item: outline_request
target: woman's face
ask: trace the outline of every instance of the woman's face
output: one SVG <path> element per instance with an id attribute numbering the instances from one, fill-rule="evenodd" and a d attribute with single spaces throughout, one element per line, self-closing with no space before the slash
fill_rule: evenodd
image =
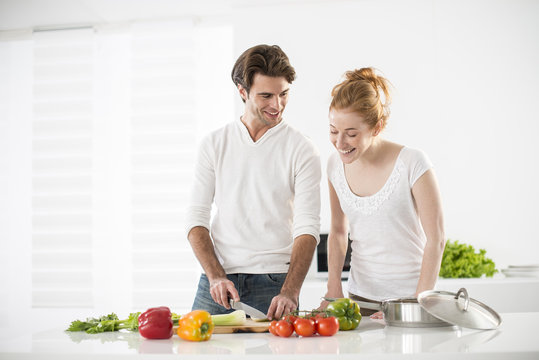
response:
<path id="1" fill-rule="evenodd" d="M 371 129 L 362 116 L 356 112 L 345 109 L 343 110 L 330 109 L 329 114 L 330 140 L 337 150 L 343 163 L 350 164 L 359 158 L 371 145 L 375 137 L 375 129 Z"/>

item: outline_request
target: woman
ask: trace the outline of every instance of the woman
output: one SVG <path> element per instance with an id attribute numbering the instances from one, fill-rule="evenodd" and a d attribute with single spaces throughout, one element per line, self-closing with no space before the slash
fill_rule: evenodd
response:
<path id="1" fill-rule="evenodd" d="M 389 82 L 370 68 L 346 72 L 344 81 L 333 88 L 329 116 L 330 140 L 338 151 L 329 157 L 327 168 L 331 211 L 331 225 L 328 241 L 328 281 L 326 297 L 343 297 L 341 277 L 348 241 L 348 232 L 352 241 L 351 269 L 348 284 L 349 296 L 354 299 L 369 301 L 414 296 L 425 290 L 433 289 L 437 279 L 445 243 L 442 208 L 438 186 L 430 161 L 423 152 L 383 139 L 380 135 L 386 125 L 389 114 Z M 376 311 L 361 309 L 363 315 L 370 315 Z M 376 313 L 372 318 L 381 318 L 381 313 Z"/>

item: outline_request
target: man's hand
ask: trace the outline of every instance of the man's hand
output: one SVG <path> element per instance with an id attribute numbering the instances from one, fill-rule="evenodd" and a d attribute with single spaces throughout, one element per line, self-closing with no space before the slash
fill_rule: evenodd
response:
<path id="1" fill-rule="evenodd" d="M 210 286 L 210 293 L 214 301 L 227 309 L 231 308 L 229 301 L 229 298 L 231 298 L 235 301 L 239 301 L 240 299 L 239 295 L 232 281 L 228 280 L 225 276 L 225 278 L 218 278 L 209 280 Z"/>
<path id="2" fill-rule="evenodd" d="M 280 319 L 284 315 L 296 310 L 298 305 L 297 300 L 293 298 L 282 293 L 281 293 L 273 298 L 268 311 L 267 315 L 268 319 Z"/>
<path id="3" fill-rule="evenodd" d="M 279 294 L 273 298 L 267 313 L 268 319 L 279 319 L 283 316 L 297 309 L 300 290 L 302 284 L 308 271 L 317 244 L 316 240 L 312 235 L 302 234 L 295 238 L 294 241 L 288 273 Z"/>

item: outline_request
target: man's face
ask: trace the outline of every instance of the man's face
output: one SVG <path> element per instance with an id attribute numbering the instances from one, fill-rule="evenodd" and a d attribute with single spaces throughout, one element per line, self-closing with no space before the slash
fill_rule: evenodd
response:
<path id="1" fill-rule="evenodd" d="M 252 85 L 249 93 L 239 84 L 240 94 L 245 101 L 245 112 L 244 116 L 248 118 L 244 120 L 260 122 L 262 126 L 270 128 L 280 123 L 282 119 L 283 112 L 287 103 L 290 84 L 286 80 L 284 77 L 271 77 L 257 73 L 254 77 Z"/>

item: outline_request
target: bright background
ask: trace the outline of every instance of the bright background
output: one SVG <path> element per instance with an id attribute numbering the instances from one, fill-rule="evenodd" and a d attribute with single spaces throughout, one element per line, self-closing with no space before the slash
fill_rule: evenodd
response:
<path id="1" fill-rule="evenodd" d="M 539 155 L 537 101 L 539 97 L 539 2 L 531 0 L 289 1 L 144 1 L 64 1 L 0 0 L 0 313 L 6 326 L 15 321 L 13 309 L 40 311 L 51 307 L 82 308 L 89 313 L 115 311 L 121 313 L 165 303 L 181 312 L 190 307 L 199 270 L 182 232 L 183 210 L 197 138 L 241 115 L 241 103 L 229 78 L 233 62 L 244 49 L 262 43 L 281 45 L 298 72 L 284 118 L 314 140 L 321 153 L 323 168 L 332 149 L 327 139 L 327 111 L 330 91 L 346 70 L 367 66 L 377 67 L 395 86 L 391 118 L 384 137 L 425 151 L 433 161 L 442 191 L 447 237 L 484 248 L 500 269 L 510 265 L 539 264 L 538 211 Z M 322 183 L 322 231 L 329 228 L 329 209 L 325 179 Z M 86 29 L 31 32 L 82 26 Z M 59 42 L 66 53 L 56 51 Z"/>

